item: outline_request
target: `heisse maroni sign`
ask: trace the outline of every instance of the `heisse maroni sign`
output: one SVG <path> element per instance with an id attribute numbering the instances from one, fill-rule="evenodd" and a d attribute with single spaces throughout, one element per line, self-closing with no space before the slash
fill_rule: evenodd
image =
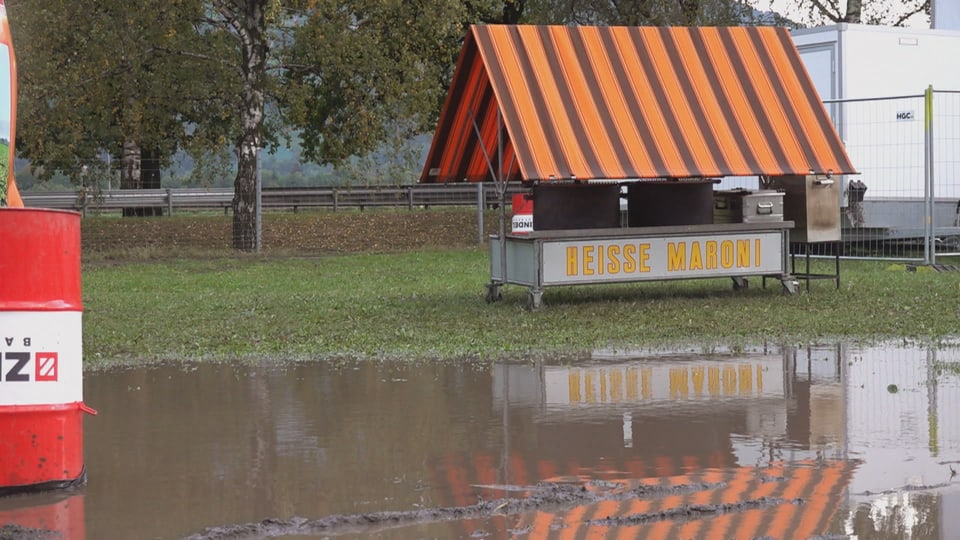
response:
<path id="1" fill-rule="evenodd" d="M 690 278 L 737 275 L 779 274 L 781 270 L 781 234 L 777 232 L 736 234 L 704 235 L 675 238 L 610 239 L 552 242 L 545 243 L 543 249 L 543 284 L 581 283 L 588 282 Z"/>

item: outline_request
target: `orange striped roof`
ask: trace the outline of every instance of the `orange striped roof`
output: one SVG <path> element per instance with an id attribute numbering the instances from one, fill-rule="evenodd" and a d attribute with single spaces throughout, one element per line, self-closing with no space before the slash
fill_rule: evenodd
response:
<path id="1" fill-rule="evenodd" d="M 489 181 L 499 164 L 510 180 L 578 179 L 673 178 L 855 172 L 786 28 L 770 27 L 597 27 L 482 25 L 469 28 L 420 181 Z"/>
<path id="2" fill-rule="evenodd" d="M 509 517 L 510 528 L 528 531 L 531 538 L 555 539 L 574 538 L 694 538 L 708 540 L 724 540 L 732 538 L 808 538 L 830 534 L 836 513 L 846 498 L 848 484 L 858 462 L 846 460 L 805 461 L 764 466 L 715 466 L 717 456 L 683 456 L 680 463 L 673 463 L 676 458 L 664 457 L 655 468 L 636 467 L 637 463 L 617 464 L 632 473 L 650 472 L 656 475 L 625 480 L 620 473 L 603 474 L 597 467 L 585 467 L 586 477 L 574 466 L 571 475 L 548 477 L 560 468 L 553 462 L 537 461 L 532 471 L 523 457 L 513 454 L 507 463 L 510 482 L 518 486 L 533 485 L 539 476 L 548 482 L 585 482 L 584 489 L 589 489 L 587 479 L 603 479 L 607 488 L 618 486 L 613 491 L 630 491 L 640 487 L 695 486 L 691 489 L 648 496 L 620 496 L 566 509 L 552 509 Z M 477 492 L 472 486 L 502 484 L 503 464 L 499 457 L 481 453 L 473 455 L 474 463 L 468 464 L 457 456 L 447 456 L 443 465 L 457 505 L 469 505 L 475 501 Z M 469 519 L 462 523 L 465 535 L 483 527 L 480 519 Z M 699 513 L 701 505 L 727 506 L 729 510 Z M 688 515 L 670 514 L 681 509 L 694 508 Z M 508 537 L 507 531 L 497 530 L 493 537 Z M 495 526 L 504 527 L 505 523 L 496 521 Z"/>

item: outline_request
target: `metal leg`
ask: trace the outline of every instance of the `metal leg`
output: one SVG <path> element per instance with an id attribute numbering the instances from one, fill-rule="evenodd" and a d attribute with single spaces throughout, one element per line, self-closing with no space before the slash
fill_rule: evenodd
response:
<path id="1" fill-rule="evenodd" d="M 733 290 L 736 291 L 744 290 L 748 289 L 749 283 L 746 277 L 732 277 L 733 285 Z"/>
<path id="2" fill-rule="evenodd" d="M 531 311 L 540 309 L 542 306 L 542 300 L 543 290 L 531 287 L 528 291 L 527 300 L 527 306 Z"/>
<path id="3" fill-rule="evenodd" d="M 839 290 L 840 288 L 840 246 L 838 245 L 835 251 L 835 277 L 836 289 Z"/>
<path id="4" fill-rule="evenodd" d="M 781 276 L 781 282 L 784 293 L 792 295 L 797 293 L 798 289 L 798 282 L 788 275 L 789 276 Z"/>
<path id="5" fill-rule="evenodd" d="M 501 288 L 502 284 L 497 282 L 492 282 L 487 285 L 486 302 L 491 303 L 496 302 L 502 299 Z"/>

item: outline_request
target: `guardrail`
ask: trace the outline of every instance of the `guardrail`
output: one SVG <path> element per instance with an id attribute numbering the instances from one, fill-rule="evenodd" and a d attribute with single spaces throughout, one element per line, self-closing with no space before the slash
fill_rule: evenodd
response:
<path id="1" fill-rule="evenodd" d="M 302 208 L 328 208 L 334 210 L 349 208 L 384 207 L 405 207 L 409 209 L 434 206 L 490 206 L 497 202 L 497 191 L 493 183 L 454 183 L 450 184 L 423 184 L 384 187 L 264 188 L 261 193 L 262 209 L 287 209 L 295 211 Z M 166 188 L 168 189 L 112 190 L 83 193 L 79 191 L 41 192 L 21 192 L 25 206 L 101 213 L 116 210 L 149 207 L 163 207 L 168 216 L 179 210 L 201 210 L 222 209 L 226 214 L 230 211 L 234 193 L 232 188 Z M 515 183 L 508 186 L 508 196 L 520 191 L 520 186 Z"/>

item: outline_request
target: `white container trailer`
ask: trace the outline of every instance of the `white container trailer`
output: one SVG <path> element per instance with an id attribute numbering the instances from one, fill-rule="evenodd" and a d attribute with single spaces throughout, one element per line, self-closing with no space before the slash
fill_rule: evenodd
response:
<path id="1" fill-rule="evenodd" d="M 952 30 L 884 27 L 847 23 L 793 31 L 792 36 L 807 69 L 835 125 L 860 176 L 845 178 L 841 189 L 845 233 L 868 232 L 882 238 L 916 237 L 923 234 L 925 221 L 926 167 L 925 140 L 931 135 L 934 209 L 933 224 L 939 236 L 960 234 L 958 211 L 960 196 L 960 52 L 960 31 Z M 926 130 L 924 91 L 932 86 L 932 122 Z M 866 186 L 866 192 L 858 192 L 864 201 L 858 204 L 857 189 L 857 179 Z"/>

